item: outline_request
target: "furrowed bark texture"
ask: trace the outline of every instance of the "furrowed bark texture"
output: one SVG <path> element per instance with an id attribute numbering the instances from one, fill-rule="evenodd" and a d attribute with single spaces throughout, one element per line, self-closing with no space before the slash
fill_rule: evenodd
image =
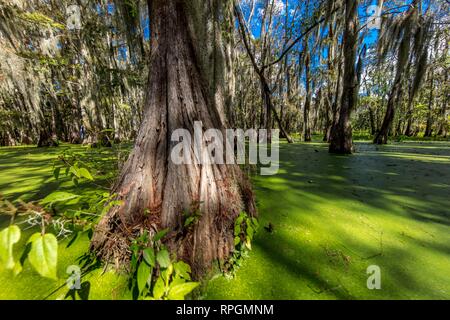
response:
<path id="1" fill-rule="evenodd" d="M 193 32 L 197 27 L 193 23 L 193 1 L 181 0 L 152 0 L 151 7 L 152 51 L 149 81 L 144 119 L 133 150 L 118 179 L 114 191 L 123 203 L 109 211 L 102 219 L 97 228 L 92 241 L 92 249 L 102 258 L 120 264 L 127 260 L 129 239 L 147 230 L 152 234 L 167 227 L 170 231 L 164 242 L 177 257 L 191 264 L 194 276 L 198 277 L 207 272 L 215 259 L 226 259 L 234 248 L 233 237 L 234 221 L 242 210 L 252 216 L 256 215 L 253 194 L 249 183 L 237 165 L 175 165 L 169 156 L 176 143 L 170 143 L 172 132 L 180 128 L 187 129 L 194 136 L 194 121 L 202 121 L 204 129 L 213 128 L 224 129 L 223 108 L 214 99 L 220 90 L 216 88 L 215 95 L 211 94 L 209 81 L 208 62 L 198 48 L 208 41 L 208 36 Z M 183 228 L 183 214 L 185 210 L 192 211 L 198 210 L 202 213 L 199 221 L 190 229 Z M 206 150 L 201 156 L 207 158 Z"/>

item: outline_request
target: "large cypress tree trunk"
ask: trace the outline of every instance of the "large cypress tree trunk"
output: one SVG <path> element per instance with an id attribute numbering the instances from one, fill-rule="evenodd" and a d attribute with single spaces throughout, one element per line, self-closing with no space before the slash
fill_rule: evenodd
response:
<path id="1" fill-rule="evenodd" d="M 357 98 L 358 82 L 357 71 L 355 65 L 357 51 L 359 27 L 358 10 L 358 1 L 352 0 L 345 0 L 345 6 L 346 14 L 344 35 L 343 36 L 344 65 L 343 84 L 343 89 L 339 114 L 339 118 L 332 128 L 329 151 L 333 153 L 348 154 L 352 153 L 353 146 L 352 137 L 352 129 L 350 119 L 351 113 L 356 106 Z"/>
<path id="2" fill-rule="evenodd" d="M 224 114 L 218 104 L 213 101 L 209 86 L 210 73 L 206 71 L 211 62 L 198 48 L 209 41 L 207 34 L 193 31 L 206 29 L 207 25 L 195 25 L 194 21 L 201 24 L 206 23 L 192 17 L 197 14 L 201 17 L 205 5 L 202 1 L 174 0 L 152 0 L 150 4 L 151 36 L 152 46 L 150 73 L 144 117 L 134 148 L 118 179 L 114 191 L 123 203 L 109 211 L 97 226 L 92 242 L 92 249 L 103 259 L 123 262 L 127 260 L 129 239 L 147 230 L 152 234 L 167 227 L 170 231 L 164 242 L 178 258 L 190 263 L 196 276 L 204 275 L 215 259 L 225 259 L 234 248 L 233 237 L 234 221 L 241 211 L 246 211 L 250 216 L 256 215 L 253 194 L 249 184 L 237 165 L 204 164 L 176 165 L 171 160 L 171 154 L 174 144 L 170 141 L 173 130 L 185 128 L 193 135 L 195 121 L 202 121 L 204 129 L 213 128 L 224 129 Z M 186 230 L 183 226 L 183 214 L 184 210 L 200 210 L 201 216 L 193 228 Z M 208 157 L 205 150 L 201 157 Z M 211 15 L 206 22 L 211 22 Z M 202 146 L 207 144 L 202 139 Z"/>

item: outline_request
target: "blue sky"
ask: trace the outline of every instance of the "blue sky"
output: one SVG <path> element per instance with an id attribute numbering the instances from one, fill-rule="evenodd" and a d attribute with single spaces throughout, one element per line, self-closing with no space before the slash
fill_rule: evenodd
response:
<path id="1" fill-rule="evenodd" d="M 305 1 L 299 0 L 288 0 L 288 10 L 289 14 L 288 19 L 288 23 L 294 25 L 294 35 L 302 31 L 300 22 L 294 21 L 294 15 L 295 9 L 305 11 Z M 263 6 L 263 0 L 256 0 L 253 18 L 251 22 L 251 29 L 252 35 L 257 39 L 260 35 L 261 25 L 260 25 Z M 377 0 L 372 0 L 368 1 L 362 1 L 365 3 L 360 5 L 359 10 L 360 24 L 364 25 L 372 14 L 370 5 L 371 6 L 377 5 Z M 379 34 L 379 30 L 363 28 L 361 31 L 361 36 L 363 40 L 362 45 L 371 46 L 375 45 Z M 278 14 L 276 17 L 281 23 L 281 27 L 284 24 L 286 11 L 285 0 L 275 0 L 275 7 Z M 148 15 L 142 15 L 140 18 L 141 27 L 145 41 L 148 41 L 150 37 L 150 32 L 149 19 Z M 116 11 L 113 2 L 107 5 L 106 10 L 99 5 L 97 5 L 97 11 L 101 14 L 105 14 L 105 10 L 109 15 L 114 15 Z M 246 1 L 242 1 L 242 10 L 246 19 L 248 19 L 250 14 L 250 8 L 249 3 L 252 1 L 248 0 Z M 125 45 L 121 45 L 119 49 L 119 60 L 127 59 L 127 49 Z M 424 0 L 424 11 L 431 0 Z M 327 49 L 323 49 L 322 56 L 326 57 L 327 53 Z M 385 1 L 385 8 L 391 4 L 391 1 Z M 405 0 L 405 5 L 409 4 L 413 0 Z M 321 35 L 326 36 L 326 27 Z M 400 12 L 406 10 L 406 6 L 399 10 Z M 301 49 L 301 41 L 296 49 Z M 316 1 L 312 0 L 311 4 L 317 3 Z M 299 8 L 298 3 L 304 3 Z M 298 12 L 296 19 L 298 19 Z"/>

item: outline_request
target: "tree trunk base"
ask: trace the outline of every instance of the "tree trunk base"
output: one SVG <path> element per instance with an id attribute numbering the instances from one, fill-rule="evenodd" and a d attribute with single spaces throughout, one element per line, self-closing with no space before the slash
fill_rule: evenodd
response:
<path id="1" fill-rule="evenodd" d="M 378 133 L 373 142 L 374 144 L 381 145 L 386 144 L 388 143 L 388 139 L 387 135 L 382 134 Z"/>
<path id="2" fill-rule="evenodd" d="M 156 208 L 148 210 L 146 215 L 138 208 L 131 209 L 129 200 L 124 200 L 124 205 L 115 207 L 106 215 L 102 219 L 96 228 L 91 243 L 91 249 L 101 260 L 114 264 L 117 270 L 127 269 L 131 255 L 130 247 L 132 239 L 135 239 L 147 231 L 151 239 L 159 230 L 168 229 L 168 233 L 162 240 L 164 244 L 177 258 L 191 264 L 193 279 L 199 279 L 210 271 L 214 261 L 226 261 L 234 250 L 234 223 L 240 212 L 245 211 L 251 217 L 256 217 L 256 210 L 251 185 L 239 168 L 233 181 L 241 181 L 238 185 L 223 186 L 217 192 L 225 199 L 219 200 L 213 196 L 200 202 L 194 201 L 186 208 L 178 207 L 172 220 L 168 221 L 162 216 L 164 208 Z M 185 212 L 201 212 L 201 217 L 193 226 L 185 227 Z M 181 199 L 183 195 L 175 193 L 166 198 L 175 198 L 169 202 L 176 204 L 176 198 Z M 136 210 L 132 215 L 128 210 Z"/>
<path id="3" fill-rule="evenodd" d="M 349 155 L 353 153 L 354 152 L 354 148 L 352 147 L 342 147 L 338 146 L 330 145 L 329 149 L 329 153 L 336 154 Z"/>
<path id="4" fill-rule="evenodd" d="M 56 139 L 49 134 L 44 132 L 41 132 L 37 145 L 37 147 L 55 147 L 59 146 L 59 144 Z"/>

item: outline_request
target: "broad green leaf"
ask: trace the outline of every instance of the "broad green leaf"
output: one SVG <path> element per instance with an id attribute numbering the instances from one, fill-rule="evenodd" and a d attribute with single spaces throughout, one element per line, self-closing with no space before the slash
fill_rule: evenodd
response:
<path id="1" fill-rule="evenodd" d="M 238 223 L 236 226 L 235 224 L 234 231 L 234 235 L 237 236 L 240 234 L 241 230 L 241 227 Z"/>
<path id="2" fill-rule="evenodd" d="M 191 269 L 190 265 L 182 261 L 179 261 L 173 264 L 173 266 L 176 274 L 177 274 L 183 278 L 186 279 L 190 280 L 190 277 Z"/>
<path id="3" fill-rule="evenodd" d="M 164 229 L 155 234 L 154 238 L 153 236 L 153 241 L 156 242 L 160 240 L 168 233 L 168 229 Z"/>
<path id="4" fill-rule="evenodd" d="M 69 171 L 75 176 L 79 178 L 80 178 L 80 175 L 77 167 L 73 166 L 71 166 Z"/>
<path id="5" fill-rule="evenodd" d="M 165 248 L 157 253 L 157 255 L 156 259 L 161 268 L 168 268 L 170 264 L 170 258 L 169 253 Z"/>
<path id="6" fill-rule="evenodd" d="M 170 278 L 174 270 L 173 265 L 171 264 L 169 264 L 168 268 L 167 268 L 161 272 L 161 276 L 164 281 L 166 287 L 170 285 L 169 284 Z"/>
<path id="7" fill-rule="evenodd" d="M 78 172 L 80 176 L 85 178 L 91 181 L 93 181 L 94 180 L 90 172 L 85 168 L 82 168 L 78 169 Z"/>
<path id="8" fill-rule="evenodd" d="M 41 204 L 46 204 L 58 202 L 62 202 L 74 199 L 80 196 L 68 192 L 58 191 L 56 192 L 54 192 L 49 195 L 42 200 L 41 199 Z"/>
<path id="9" fill-rule="evenodd" d="M 31 264 L 35 269 L 41 276 L 57 280 L 57 261 L 58 245 L 56 237 L 52 234 L 48 234 L 42 235 L 39 233 L 35 233 L 37 234 L 32 235 L 29 240 L 32 244 L 31 249 L 28 255 L 28 258 Z"/>
<path id="10" fill-rule="evenodd" d="M 42 237 L 41 233 L 35 233 L 31 236 L 30 237 L 27 242 L 27 244 L 32 244 L 33 242 L 41 237 Z"/>
<path id="11" fill-rule="evenodd" d="M 147 263 L 148 264 L 153 267 L 156 265 L 156 260 L 154 250 L 153 248 L 147 248 L 143 250 L 143 255 L 144 259 Z"/>
<path id="12" fill-rule="evenodd" d="M 200 283 L 194 282 L 187 282 L 189 283 L 184 283 L 173 286 L 169 292 L 168 297 L 169 300 L 184 300 L 185 296 L 193 291 L 199 284 Z"/>
<path id="13" fill-rule="evenodd" d="M 5 229 L 0 232 L 0 262 L 5 265 L 6 269 L 13 269 L 16 264 L 14 260 L 13 253 L 13 247 L 20 239 L 21 235 L 21 231 L 18 226 L 12 225 Z"/>
<path id="14" fill-rule="evenodd" d="M 165 292 L 165 287 L 163 279 L 160 277 L 159 277 L 156 282 L 153 289 L 153 298 L 156 299 L 161 299 L 163 296 Z"/>
<path id="15" fill-rule="evenodd" d="M 248 225 L 246 231 L 247 235 L 251 240 L 253 237 L 254 233 L 254 229 L 249 225 Z"/>
<path id="16" fill-rule="evenodd" d="M 169 289 L 169 291 L 174 287 L 180 284 L 186 283 L 186 280 L 182 278 L 180 278 L 177 276 L 175 277 L 174 277 L 170 284 Z"/>
<path id="17" fill-rule="evenodd" d="M 194 216 L 190 216 L 192 217 L 188 217 L 185 222 L 184 225 L 186 227 L 190 225 L 194 222 L 195 218 Z"/>
<path id="18" fill-rule="evenodd" d="M 248 249 L 250 250 L 252 249 L 251 244 L 251 240 L 247 235 L 246 240 L 246 242 L 245 243 Z"/>
<path id="19" fill-rule="evenodd" d="M 236 236 L 234 239 L 234 244 L 235 246 L 239 244 L 241 241 L 239 236 Z"/>
<path id="20" fill-rule="evenodd" d="M 71 205 L 78 204 L 82 198 L 80 197 L 82 196 L 80 196 L 66 201 L 65 202 L 64 204 L 69 206 Z"/>
<path id="21" fill-rule="evenodd" d="M 152 269 L 147 263 L 143 262 L 141 262 L 138 268 L 137 275 L 137 279 L 138 289 L 141 294 L 149 282 L 149 280 L 151 275 Z"/>

